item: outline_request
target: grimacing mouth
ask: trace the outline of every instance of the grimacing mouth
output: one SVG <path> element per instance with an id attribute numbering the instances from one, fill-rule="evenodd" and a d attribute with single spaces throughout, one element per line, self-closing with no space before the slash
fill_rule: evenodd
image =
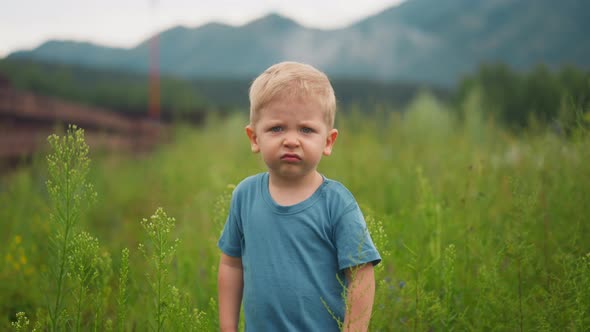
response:
<path id="1" fill-rule="evenodd" d="M 292 153 L 286 153 L 281 155 L 280 159 L 291 158 L 295 158 L 299 160 L 303 159 L 298 154 Z"/>

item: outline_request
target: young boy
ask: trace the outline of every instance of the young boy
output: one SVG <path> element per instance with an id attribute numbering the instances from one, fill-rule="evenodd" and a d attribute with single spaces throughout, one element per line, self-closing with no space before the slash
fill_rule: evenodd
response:
<path id="1" fill-rule="evenodd" d="M 245 128 L 253 153 L 260 153 L 269 171 L 246 178 L 234 189 L 228 217 L 218 244 L 222 252 L 218 275 L 219 315 L 221 331 L 237 331 L 241 304 L 243 300 L 246 331 L 339 331 L 338 319 L 345 331 L 367 331 L 374 298 L 374 279 L 373 268 L 381 259 L 368 233 L 363 216 L 353 196 L 342 184 L 324 177 L 316 169 L 323 155 L 330 155 L 338 134 L 337 130 L 333 128 L 336 106 L 334 91 L 326 75 L 309 65 L 292 62 L 283 62 L 270 67 L 253 82 L 250 91 L 250 123 Z"/>

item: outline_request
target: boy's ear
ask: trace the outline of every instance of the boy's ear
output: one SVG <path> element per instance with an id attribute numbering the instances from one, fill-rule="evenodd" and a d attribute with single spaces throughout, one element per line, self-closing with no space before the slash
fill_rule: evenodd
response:
<path id="1" fill-rule="evenodd" d="M 254 153 L 258 153 L 260 150 L 259 146 L 257 142 L 257 137 L 253 127 L 250 125 L 248 125 L 245 127 L 246 133 L 250 141 L 251 147 L 251 151 Z"/>
<path id="2" fill-rule="evenodd" d="M 326 140 L 326 144 L 324 148 L 323 154 L 327 156 L 328 156 L 332 153 L 332 149 L 334 145 L 338 135 L 338 130 L 334 128 L 328 132 L 328 134 Z"/>

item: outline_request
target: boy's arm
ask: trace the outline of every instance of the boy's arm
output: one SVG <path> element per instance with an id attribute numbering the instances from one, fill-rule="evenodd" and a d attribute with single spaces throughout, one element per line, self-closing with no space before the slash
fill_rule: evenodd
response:
<path id="1" fill-rule="evenodd" d="M 218 273 L 218 293 L 219 315 L 220 329 L 222 332 L 231 331 L 237 331 L 238 327 L 240 309 L 243 289 L 243 271 L 241 258 L 237 257 L 232 257 L 222 253 Z"/>
<path id="2" fill-rule="evenodd" d="M 347 296 L 347 307 L 343 327 L 343 332 L 355 332 L 359 331 L 363 332 L 368 330 L 374 298 L 375 288 L 374 272 L 372 263 L 365 264 L 350 268 L 345 271 L 345 275 L 348 283 Z"/>

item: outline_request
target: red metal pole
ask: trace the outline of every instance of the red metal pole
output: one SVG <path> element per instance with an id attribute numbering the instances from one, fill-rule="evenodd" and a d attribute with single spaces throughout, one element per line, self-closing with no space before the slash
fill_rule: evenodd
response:
<path id="1" fill-rule="evenodd" d="M 149 110 L 148 108 L 149 115 L 152 119 L 159 120 L 160 116 L 160 84 L 159 61 L 159 32 L 150 39 L 150 56 L 149 79 Z"/>

